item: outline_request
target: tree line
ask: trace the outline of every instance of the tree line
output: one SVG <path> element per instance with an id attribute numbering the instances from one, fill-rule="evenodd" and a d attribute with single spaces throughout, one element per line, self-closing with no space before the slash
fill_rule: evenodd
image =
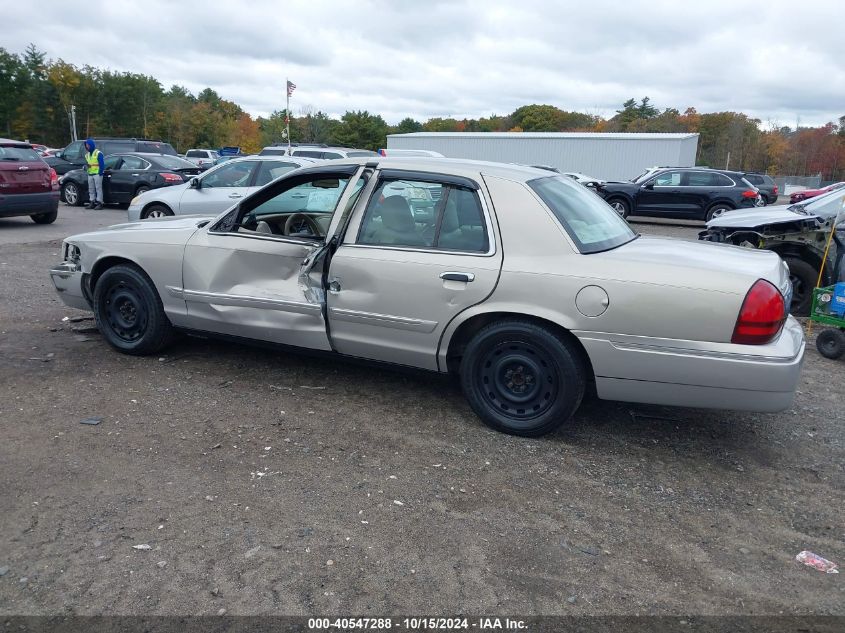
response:
<path id="1" fill-rule="evenodd" d="M 20 55 L 0 47 L 0 134 L 60 148 L 70 141 L 69 109 L 75 105 L 78 135 L 158 138 L 170 142 L 180 153 L 193 147 L 239 146 L 246 152 L 258 152 L 262 146 L 284 142 L 285 109 L 274 111 L 270 116 L 254 118 L 235 103 L 222 98 L 209 87 L 195 95 L 178 84 L 166 90 L 156 78 L 142 74 L 104 70 L 88 65 L 78 67 L 60 60 L 50 60 L 32 44 Z M 560 109 L 553 105 L 524 105 L 508 115 L 483 117 L 477 119 L 431 118 L 423 122 L 408 117 L 391 127 L 380 115 L 364 111 L 348 111 L 338 119 L 308 106 L 290 114 L 291 141 L 321 143 L 371 149 L 385 147 L 387 134 L 428 131 L 437 132 L 694 132 L 699 134 L 697 165 L 792 175 L 821 175 L 823 180 L 845 180 L 845 116 L 823 126 L 791 128 L 770 121 L 764 130 L 761 121 L 738 112 L 699 113 L 691 106 L 682 112 L 674 108 L 659 109 L 647 98 L 627 100 L 611 118 Z"/>

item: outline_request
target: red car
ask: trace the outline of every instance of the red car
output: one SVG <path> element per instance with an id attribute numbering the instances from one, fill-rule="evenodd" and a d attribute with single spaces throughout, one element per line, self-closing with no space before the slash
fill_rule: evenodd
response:
<path id="1" fill-rule="evenodd" d="M 789 203 L 794 204 L 813 197 L 830 192 L 831 191 L 845 187 L 845 182 L 839 182 L 827 186 L 827 187 L 816 189 L 809 189 L 797 192 L 791 194 Z"/>
<path id="2" fill-rule="evenodd" d="M 59 197 L 58 179 L 55 170 L 45 163 L 29 143 L 0 138 L 0 218 L 29 215 L 37 224 L 48 224 L 54 222 L 57 216 Z"/>

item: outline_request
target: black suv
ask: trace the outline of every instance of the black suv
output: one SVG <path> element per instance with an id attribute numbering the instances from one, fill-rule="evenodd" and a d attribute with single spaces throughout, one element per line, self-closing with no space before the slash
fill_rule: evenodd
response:
<path id="1" fill-rule="evenodd" d="M 97 149 L 107 156 L 112 154 L 134 152 L 162 154 L 178 156 L 174 148 L 168 143 L 158 140 L 130 138 L 101 138 L 93 137 Z M 57 174 L 62 175 L 71 170 L 85 167 L 85 153 L 84 140 L 79 140 L 71 143 L 55 156 L 46 157 L 45 162 L 56 170 Z"/>
<path id="2" fill-rule="evenodd" d="M 707 221 L 727 211 L 743 207 L 756 207 L 761 200 L 757 189 L 746 180 L 743 173 L 705 168 L 681 168 L 666 167 L 650 169 L 629 182 L 608 182 L 596 185 L 596 191 L 625 219 L 630 215 L 642 215 L 686 219 L 698 219 Z"/>
<path id="3" fill-rule="evenodd" d="M 753 173 L 744 174 L 745 179 L 758 189 L 764 204 L 776 204 L 779 192 L 778 187 L 774 180 L 769 176 L 765 174 Z"/>

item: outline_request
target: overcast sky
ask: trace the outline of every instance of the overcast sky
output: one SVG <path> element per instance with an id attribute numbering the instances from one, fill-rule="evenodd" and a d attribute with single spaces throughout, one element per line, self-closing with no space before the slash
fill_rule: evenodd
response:
<path id="1" fill-rule="evenodd" d="M 657 1 L 453 0 L 354 0 L 220 0 L 68 2 L 56 0 L 28 2 L 4 1 L 1 47 L 20 53 L 31 42 L 53 59 L 155 76 L 167 88 L 176 83 L 196 92 L 208 86 L 256 116 L 283 108 L 285 76 L 298 85 L 291 106 L 295 113 L 308 106 L 338 116 L 347 110 L 370 110 L 393 124 L 408 115 L 421 121 L 433 117 L 473 117 L 508 114 L 521 104 L 551 104 L 564 109 L 609 116 L 628 98 L 648 95 L 657 107 L 696 108 L 701 112 L 734 110 L 783 125 L 819 125 L 845 115 L 845 31 L 841 0 L 770 0 L 766 2 L 673 0 Z"/>

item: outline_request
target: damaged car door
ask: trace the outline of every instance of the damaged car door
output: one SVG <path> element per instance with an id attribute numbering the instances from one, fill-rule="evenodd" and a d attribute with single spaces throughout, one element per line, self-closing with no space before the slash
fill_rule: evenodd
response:
<path id="1" fill-rule="evenodd" d="M 174 290 L 185 299 L 189 319 L 194 329 L 320 350 L 330 350 L 323 310 L 324 297 L 321 285 L 321 272 L 312 270 L 315 254 L 324 250 L 331 221 L 337 208 L 343 208 L 362 167 L 351 165 L 331 168 L 317 168 L 294 174 L 260 190 L 203 230 L 197 231 L 187 243 L 183 262 L 183 288 Z"/>

